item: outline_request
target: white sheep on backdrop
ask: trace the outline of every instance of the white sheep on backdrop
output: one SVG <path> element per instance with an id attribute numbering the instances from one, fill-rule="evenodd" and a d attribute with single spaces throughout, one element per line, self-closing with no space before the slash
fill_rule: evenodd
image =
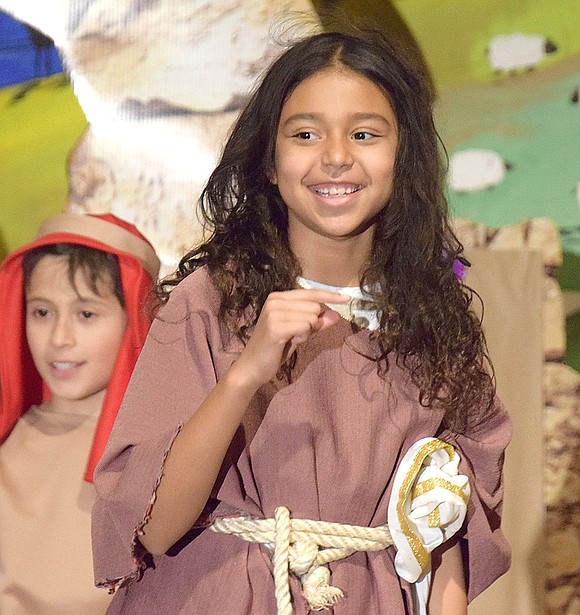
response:
<path id="1" fill-rule="evenodd" d="M 495 186 L 504 180 L 507 171 L 512 168 L 512 164 L 504 160 L 501 155 L 492 150 L 482 149 L 467 149 L 456 152 L 450 156 L 447 180 L 451 189 L 457 192 L 471 192 Z"/>
<path id="2" fill-rule="evenodd" d="M 487 52 L 489 62 L 493 70 L 499 72 L 509 72 L 534 68 L 543 61 L 547 54 L 556 52 L 558 47 L 544 36 L 535 34 L 514 33 L 509 35 L 500 35 L 491 39 Z"/>

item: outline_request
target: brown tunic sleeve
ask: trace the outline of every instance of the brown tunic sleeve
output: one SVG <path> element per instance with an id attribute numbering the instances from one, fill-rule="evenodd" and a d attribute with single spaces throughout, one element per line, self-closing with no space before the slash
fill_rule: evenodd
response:
<path id="1" fill-rule="evenodd" d="M 107 447 L 96 472 L 94 482 L 98 498 L 93 509 L 92 526 L 95 573 L 97 585 L 112 588 L 140 576 L 145 553 L 138 540 L 138 533 L 146 521 L 155 496 L 155 491 L 161 476 L 164 460 L 179 429 L 205 398 L 217 380 L 210 347 L 212 342 L 219 344 L 219 331 L 211 331 L 209 315 L 203 309 L 204 304 L 212 303 L 213 297 L 199 297 L 200 310 L 190 310 L 188 294 L 177 288 L 153 325 L 129 385 Z M 217 339 L 211 340 L 213 334 Z"/>
<path id="2" fill-rule="evenodd" d="M 510 548 L 500 526 L 503 501 L 503 470 L 504 454 L 511 437 L 511 422 L 503 405 L 497 400 L 494 414 L 490 419 L 478 428 L 465 435 L 446 431 L 437 436 L 453 445 L 461 457 L 460 473 L 468 475 L 471 487 L 471 496 L 461 542 L 464 559 L 464 565 L 469 603 L 509 569 L 511 558 Z"/>

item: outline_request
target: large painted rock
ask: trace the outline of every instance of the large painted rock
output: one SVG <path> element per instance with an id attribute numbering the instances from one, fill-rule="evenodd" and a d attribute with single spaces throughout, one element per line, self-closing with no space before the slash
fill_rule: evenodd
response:
<path id="1" fill-rule="evenodd" d="M 321 27 L 309 0 L 161 0 L 146 2 L 139 0 L 60 0 L 48 3 L 41 0 L 0 0 L 0 7 L 53 38 L 64 59 L 77 96 L 90 126 L 70 156 L 69 172 L 70 190 L 68 209 L 83 212 L 111 211 L 137 224 L 156 246 L 163 264 L 162 274 L 172 270 L 183 253 L 199 239 L 201 231 L 195 212 L 197 198 L 218 157 L 225 136 L 257 79 L 290 40 Z"/>

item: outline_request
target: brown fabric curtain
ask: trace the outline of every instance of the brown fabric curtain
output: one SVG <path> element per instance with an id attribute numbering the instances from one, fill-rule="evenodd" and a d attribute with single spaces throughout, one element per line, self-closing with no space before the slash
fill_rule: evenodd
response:
<path id="1" fill-rule="evenodd" d="M 544 611 L 544 570 L 543 559 L 544 513 L 542 485 L 543 465 L 543 432 L 542 428 L 543 402 L 542 380 L 544 360 L 543 343 L 543 320 L 544 270 L 541 252 L 524 249 L 500 249 L 473 248 L 465 252 L 472 264 L 465 282 L 481 295 L 484 305 L 484 326 L 490 354 L 495 368 L 498 392 L 510 412 L 514 428 L 513 439 L 508 449 L 505 467 L 505 500 L 503 526 L 512 546 L 513 558 L 511 570 L 473 602 L 469 609 L 470 615 L 541 615 Z"/>

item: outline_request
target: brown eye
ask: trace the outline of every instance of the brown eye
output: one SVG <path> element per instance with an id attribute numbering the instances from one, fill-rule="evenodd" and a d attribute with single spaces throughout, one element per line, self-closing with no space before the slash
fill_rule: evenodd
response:
<path id="1" fill-rule="evenodd" d="M 355 133 L 354 132 L 353 139 L 356 140 L 361 140 L 359 141 L 369 140 L 377 136 L 377 135 L 371 133 L 366 131 L 360 131 Z"/>
<path id="2" fill-rule="evenodd" d="M 297 133 L 294 135 L 297 139 L 304 140 L 312 140 L 315 138 L 315 134 L 313 132 L 309 131 L 304 131 Z"/>

